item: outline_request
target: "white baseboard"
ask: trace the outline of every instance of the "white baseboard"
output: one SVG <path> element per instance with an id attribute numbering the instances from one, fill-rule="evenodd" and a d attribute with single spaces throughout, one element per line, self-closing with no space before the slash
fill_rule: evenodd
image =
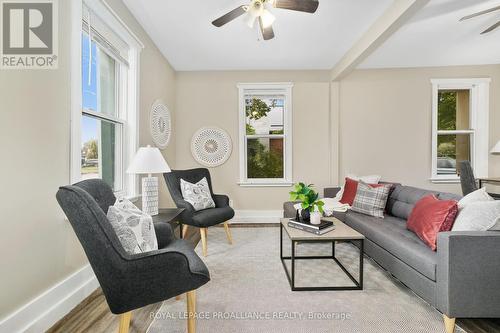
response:
<path id="1" fill-rule="evenodd" d="M 283 217 L 283 210 L 235 210 L 235 217 L 231 221 L 231 223 L 264 223 L 262 224 L 271 223 L 279 223 L 280 218 Z"/>
<path id="2" fill-rule="evenodd" d="M 0 320 L 0 333 L 30 332 L 37 333 L 44 332 L 62 318 L 83 300 L 98 288 L 99 284 L 89 264 L 82 268 L 46 291 L 11 314 Z"/>

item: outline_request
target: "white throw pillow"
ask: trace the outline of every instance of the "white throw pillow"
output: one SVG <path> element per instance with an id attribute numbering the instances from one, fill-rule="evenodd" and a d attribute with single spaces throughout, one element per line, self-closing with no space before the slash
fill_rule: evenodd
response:
<path id="1" fill-rule="evenodd" d="M 486 188 L 482 188 L 470 193 L 465 196 L 458 202 L 458 207 L 460 211 L 462 209 L 469 204 L 476 202 L 487 201 L 494 201 L 494 199 L 486 192 Z"/>
<path id="2" fill-rule="evenodd" d="M 108 208 L 107 216 L 122 245 L 127 253 L 134 254 L 158 250 L 157 240 L 152 218 L 150 215 L 144 213 L 136 207 L 133 203 L 126 199 L 117 199 L 116 203 Z"/>
<path id="3" fill-rule="evenodd" d="M 354 174 L 349 174 L 345 177 L 358 181 L 362 181 L 368 184 L 378 184 L 381 179 L 381 177 L 382 176 L 378 175 L 358 176 Z M 341 187 L 340 191 L 336 194 L 335 199 L 336 197 L 339 201 L 342 198 L 344 190 L 344 186 L 341 186 Z"/>
<path id="4" fill-rule="evenodd" d="M 205 177 L 195 184 L 193 184 L 182 179 L 181 180 L 181 189 L 182 195 L 185 201 L 189 202 L 194 208 L 197 211 L 215 207 L 215 204 L 212 197 L 206 177 Z"/>
<path id="5" fill-rule="evenodd" d="M 477 231 L 500 230 L 500 201 L 494 201 L 481 201 L 470 203 L 465 206 L 460 211 L 453 226 L 452 231 Z"/>

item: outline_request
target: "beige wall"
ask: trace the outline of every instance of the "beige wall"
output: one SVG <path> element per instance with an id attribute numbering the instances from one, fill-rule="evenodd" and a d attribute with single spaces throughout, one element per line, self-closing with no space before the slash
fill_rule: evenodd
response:
<path id="1" fill-rule="evenodd" d="M 500 139 L 500 99 L 498 98 L 500 89 L 500 65 L 486 66 L 448 67 L 405 69 L 357 70 L 340 82 L 340 176 L 344 177 L 347 173 L 370 174 L 381 174 L 385 179 L 425 188 L 461 193 L 460 186 L 456 184 L 434 184 L 429 181 L 431 170 L 431 78 L 454 78 L 491 77 L 490 104 L 490 148 Z M 490 175 L 500 176 L 500 157 L 490 155 Z"/>
<path id="2" fill-rule="evenodd" d="M 450 78 L 491 77 L 490 108 L 490 147 L 500 138 L 500 108 L 497 97 L 500 86 L 500 65 L 486 66 L 446 67 L 405 69 L 357 70 L 341 81 L 328 85 L 326 73 L 321 71 L 181 72 L 177 74 L 177 87 L 176 160 L 178 168 L 189 168 L 199 166 L 191 156 L 190 141 L 195 131 L 202 126 L 220 126 L 232 136 L 234 150 L 231 157 L 227 163 L 211 170 L 216 192 L 227 193 L 234 201 L 235 208 L 241 210 L 280 210 L 290 188 L 250 188 L 238 186 L 239 172 L 238 120 L 238 98 L 236 85 L 240 82 L 278 82 L 289 81 L 294 83 L 293 98 L 293 180 L 315 183 L 318 189 L 341 182 L 347 173 L 368 174 L 381 174 L 385 179 L 425 188 L 460 193 L 460 186 L 456 184 L 434 184 L 429 181 L 431 160 L 431 78 Z M 490 156 L 490 176 L 500 175 L 500 157 Z M 313 143 L 317 150 L 312 154 L 309 148 Z"/>
<path id="3" fill-rule="evenodd" d="M 293 179 L 314 183 L 320 188 L 330 183 L 329 160 L 330 153 L 329 144 L 330 125 L 328 121 L 330 105 L 329 100 L 329 71 L 296 71 L 232 72 L 181 72 L 177 74 L 177 112 L 176 133 L 177 137 L 176 148 L 176 165 L 180 168 L 200 167 L 191 155 L 190 147 L 191 137 L 202 126 L 217 126 L 227 131 L 233 140 L 233 151 L 229 160 L 222 166 L 211 169 L 215 192 L 228 194 L 234 201 L 234 207 L 239 210 L 280 210 L 283 202 L 288 199 L 289 187 L 276 188 L 250 187 L 240 187 L 237 183 L 239 179 L 238 109 L 238 96 L 237 83 L 260 82 L 293 82 Z"/>
<path id="4" fill-rule="evenodd" d="M 0 227 L 0 260 L 2 267 L 0 277 L 0 319 L 85 265 L 87 261 L 73 232 L 58 206 L 55 197 L 58 186 L 69 183 L 70 129 L 70 33 L 70 1 L 59 1 L 59 70 L 0 71 L 0 149 L 3 153 L 0 169 L 0 197 L 2 216 Z M 156 98 L 162 98 L 174 112 L 175 100 L 174 71 L 132 17 L 120 0 L 107 1 L 139 37 L 146 47 L 143 51 L 141 59 L 140 109 L 141 113 L 141 144 L 151 143 L 146 129 L 150 106 Z M 170 163 L 174 163 L 175 144 L 171 145 L 166 151 Z"/>

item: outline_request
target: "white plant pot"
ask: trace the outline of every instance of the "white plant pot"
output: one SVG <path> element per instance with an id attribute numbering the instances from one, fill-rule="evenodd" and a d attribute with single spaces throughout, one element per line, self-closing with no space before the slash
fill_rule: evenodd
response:
<path id="1" fill-rule="evenodd" d="M 321 224 L 321 220 L 322 214 L 319 212 L 311 212 L 310 215 L 310 223 L 314 225 L 318 225 Z"/>

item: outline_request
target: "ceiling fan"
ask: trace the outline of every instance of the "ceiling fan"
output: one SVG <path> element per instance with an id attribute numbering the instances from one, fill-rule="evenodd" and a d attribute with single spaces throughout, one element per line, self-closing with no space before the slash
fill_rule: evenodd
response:
<path id="1" fill-rule="evenodd" d="M 469 19 L 486 14 L 494 12 L 500 10 L 500 6 L 497 6 L 492 8 L 475 13 L 461 18 L 460 21 L 468 20 Z M 500 21 L 498 21 L 498 22 L 491 26 L 487 29 L 482 32 L 481 33 L 481 34 L 485 34 L 490 32 L 500 27 Z"/>
<path id="2" fill-rule="evenodd" d="M 310 13 L 315 13 L 319 5 L 319 0 L 252 0 L 249 5 L 243 5 L 231 11 L 212 22 L 213 26 L 220 27 L 234 20 L 242 15 L 246 14 L 245 23 L 251 28 L 253 28 L 256 20 L 258 20 L 264 40 L 269 40 L 275 37 L 272 25 L 276 18 L 269 10 L 271 8 L 278 8 Z"/>

